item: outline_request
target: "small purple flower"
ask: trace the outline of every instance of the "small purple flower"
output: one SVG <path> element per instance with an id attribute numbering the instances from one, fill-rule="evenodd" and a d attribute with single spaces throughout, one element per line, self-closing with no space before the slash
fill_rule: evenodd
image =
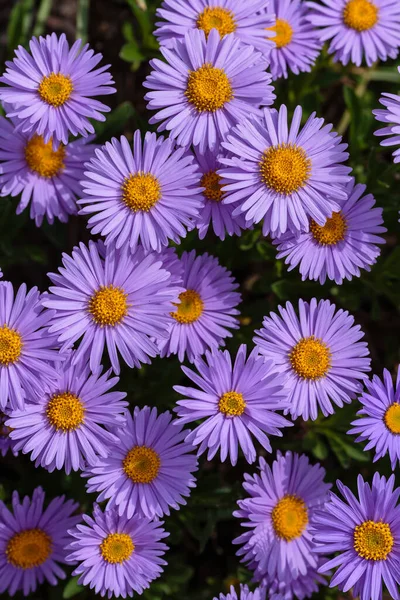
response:
<path id="1" fill-rule="evenodd" d="M 278 259 L 285 258 L 285 263 L 289 265 L 289 272 L 298 266 L 303 281 L 309 278 L 324 284 L 327 278 L 341 285 L 344 279 L 350 280 L 361 275 L 360 269 L 371 270 L 371 266 L 375 263 L 381 251 L 377 244 L 382 244 L 386 243 L 384 238 L 379 235 L 388 231 L 383 227 L 382 208 L 374 207 L 375 199 L 371 194 L 363 196 L 366 186 L 360 184 L 356 185 L 353 177 L 346 187 L 347 200 L 336 200 L 341 210 L 332 214 L 322 227 L 311 219 L 309 231 L 297 235 L 291 232 L 287 232 L 272 242 L 278 247 Z"/>
<path id="2" fill-rule="evenodd" d="M 126 413 L 126 425 L 115 432 L 117 439 L 108 445 L 109 455 L 88 468 L 84 475 L 89 478 L 87 486 L 89 492 L 101 492 L 96 501 L 109 500 L 107 508 L 116 508 L 120 516 L 124 515 L 129 519 L 135 514 L 144 516 L 150 519 L 170 514 L 170 507 L 178 510 L 180 505 L 186 505 L 185 497 L 189 496 L 191 488 L 196 487 L 194 473 L 197 469 L 197 459 L 192 453 L 193 447 L 184 441 L 187 431 L 182 430 L 182 426 L 172 420 L 172 414 L 168 411 L 157 415 L 157 409 L 146 407 L 142 409 L 135 407 L 133 415 Z"/>
<path id="3" fill-rule="evenodd" d="M 240 584 L 240 592 L 239 597 L 237 594 L 233 586 L 230 587 L 230 592 L 226 595 L 221 593 L 219 596 L 214 598 L 214 600 L 264 600 L 265 596 L 264 591 L 258 588 L 253 592 L 250 591 L 247 585 Z"/>
<path id="4" fill-rule="evenodd" d="M 306 574 L 301 574 L 295 579 L 282 579 L 275 577 L 272 582 L 267 584 L 266 591 L 267 591 L 269 600 L 293 600 L 296 598 L 299 600 L 304 600 L 305 598 L 309 598 L 318 592 L 320 585 L 326 586 L 327 582 L 325 578 L 317 572 L 318 570 L 325 560 L 327 560 L 317 556 L 317 567 L 308 567 Z"/>
<path id="5" fill-rule="evenodd" d="M 243 121 L 231 130 L 223 146 L 229 153 L 228 157 L 221 157 L 220 161 L 226 166 L 219 171 L 225 195 L 222 203 L 238 205 L 234 215 L 244 213 L 247 226 L 263 221 L 263 234 L 276 237 L 289 230 L 293 232 L 308 231 L 310 217 L 322 226 L 334 211 L 340 210 L 338 200 L 348 198 L 344 186 L 350 179 L 349 174 L 351 169 L 340 164 L 348 158 L 346 147 L 339 135 L 331 131 L 332 126 L 324 124 L 324 120 L 312 114 L 301 129 L 302 108 L 297 106 L 289 129 L 286 106 L 282 105 L 278 111 L 265 109 L 263 121 L 253 118 Z"/>
<path id="6" fill-rule="evenodd" d="M 381 142 L 382 147 L 400 145 L 400 95 L 388 93 L 383 93 L 379 101 L 385 108 L 372 111 L 375 116 L 376 120 L 385 123 L 385 127 L 380 129 L 375 132 L 375 136 L 390 136 Z M 394 163 L 400 163 L 400 148 L 399 148 L 393 152 Z M 398 71 L 400 72 L 400 67 L 398 67 Z"/>
<path id="7" fill-rule="evenodd" d="M 158 131 L 168 131 L 173 139 L 182 147 L 197 146 L 202 154 L 207 149 L 215 151 L 232 126 L 250 114 L 260 115 L 260 106 L 270 106 L 275 98 L 271 81 L 271 75 L 265 71 L 269 63 L 251 46 L 245 46 L 233 35 L 227 35 L 221 40 L 217 30 L 212 29 L 207 39 L 203 31 L 196 29 L 185 34 L 184 40 L 175 40 L 172 49 L 160 48 L 166 62 L 156 59 L 150 61 L 153 70 L 142 85 L 152 90 L 145 95 L 149 109 L 158 111 L 150 120 L 151 124 L 161 122 Z"/>
<path id="8" fill-rule="evenodd" d="M 89 587 L 102 596 L 130 598 L 134 592 L 140 594 L 149 587 L 150 582 L 159 577 L 167 563 L 161 558 L 168 548 L 162 540 L 169 535 L 162 527 L 163 521 L 150 522 L 147 518 L 135 515 L 131 518 L 119 516 L 116 510 L 107 510 L 103 512 L 95 504 L 93 516 L 83 515 L 84 525 L 78 525 L 68 532 L 74 539 L 67 548 L 71 553 L 66 557 L 69 562 L 79 562 L 78 567 L 74 570 L 73 575 L 80 575 L 79 583 Z"/>
<path id="9" fill-rule="evenodd" d="M 45 494 L 39 486 L 34 491 L 31 500 L 26 496 L 21 503 L 17 491 L 13 492 L 12 499 L 12 513 L 0 500 L 0 594 L 5 592 L 12 597 L 17 591 L 21 591 L 26 596 L 36 591 L 37 586 L 46 581 L 52 585 L 56 585 L 59 579 L 65 579 L 65 573 L 59 566 L 66 563 L 66 552 L 64 548 L 68 542 L 67 530 L 75 525 L 80 520 L 80 516 L 71 516 L 79 506 L 71 500 L 65 500 L 64 496 L 54 498 L 45 510 L 43 507 Z"/>
<path id="10" fill-rule="evenodd" d="M 7 453 L 10 450 L 15 457 L 18 453 L 15 448 L 15 441 L 12 440 L 10 436 L 10 429 L 5 423 L 9 416 L 6 412 L 0 411 L 0 454 L 3 458 Z"/>
<path id="11" fill-rule="evenodd" d="M 280 316 L 274 312 L 264 319 L 262 328 L 253 340 L 263 355 L 273 361 L 276 369 L 287 376 L 286 386 L 290 406 L 288 410 L 293 418 L 301 417 L 305 420 L 317 418 L 319 408 L 325 417 L 334 413 L 333 403 L 341 408 L 344 403 L 349 403 L 362 389 L 362 384 L 370 367 L 369 351 L 366 343 L 359 341 L 365 336 L 359 325 L 354 325 L 354 318 L 346 311 L 338 309 L 327 300 L 317 301 L 314 297 L 310 303 L 299 300 L 299 317 L 295 312 L 293 305 L 288 301 L 285 307 L 278 306 Z"/>
<path id="12" fill-rule="evenodd" d="M 398 461 L 400 465 L 400 370 L 398 368 L 396 386 L 394 387 L 390 372 L 384 368 L 382 379 L 374 375 L 371 381 L 366 381 L 367 392 L 363 393 L 359 398 L 362 408 L 357 414 L 360 418 L 352 422 L 353 427 L 347 434 L 358 435 L 356 442 L 368 442 L 364 449 L 366 451 L 375 448 L 374 463 L 388 453 L 391 461 L 392 469 L 395 470 Z"/>
<path id="13" fill-rule="evenodd" d="M 205 254 L 197 256 L 194 250 L 189 253 L 184 252 L 181 258 L 183 266 L 183 284 L 184 291 L 179 294 L 179 302 L 175 306 L 176 310 L 172 313 L 173 321 L 169 329 L 168 339 L 158 339 L 161 357 L 177 354 L 180 361 L 184 362 L 185 354 L 191 363 L 208 349 L 216 348 L 224 344 L 224 339 L 233 336 L 229 329 L 239 329 L 238 313 L 237 306 L 242 298 L 236 290 L 238 286 L 230 272 L 220 265 L 217 258 Z"/>
<path id="14" fill-rule="evenodd" d="M 115 244 L 118 249 L 124 246 L 129 246 L 133 252 L 140 243 L 146 251 L 161 251 L 171 240 L 177 243 L 186 236 L 187 230 L 193 228 L 193 219 L 197 217 L 204 204 L 200 186 L 198 168 L 191 153 L 176 147 L 171 140 L 158 137 L 153 133 L 147 132 L 142 142 L 140 131 L 135 131 L 132 150 L 126 138 L 113 139 L 100 149 L 96 150 L 96 156 L 86 165 L 85 180 L 82 184 L 85 196 L 79 203 L 84 206 L 79 213 L 83 215 L 91 215 L 88 225 L 93 235 L 100 234 L 104 236 L 106 245 Z"/>
<path id="15" fill-rule="evenodd" d="M 321 2 L 306 2 L 309 9 L 309 20 L 313 26 L 321 28 L 319 32 L 321 42 L 331 40 L 328 52 L 334 54 L 334 60 L 346 65 L 350 62 L 358 66 L 362 64 L 363 58 L 370 68 L 374 62 L 380 60 L 385 61 L 389 58 L 396 58 L 400 41 L 400 6 L 398 0 L 321 0 Z"/>
<path id="16" fill-rule="evenodd" d="M 7 113 L 7 117 L 15 118 L 19 123 L 22 131 L 42 136 L 47 144 L 52 137 L 55 148 L 58 141 L 66 145 L 70 132 L 72 136 L 94 134 L 94 128 L 89 119 L 100 121 L 106 120 L 102 113 L 110 111 L 108 107 L 92 97 L 115 93 L 112 77 L 107 71 L 108 65 L 93 70 L 102 58 L 102 54 L 94 54 L 87 44 L 82 47 L 82 42 L 78 39 L 70 49 L 65 34 L 58 36 L 53 33 L 44 37 L 32 38 L 29 44 L 31 54 L 20 45 L 15 52 L 16 58 L 11 62 L 6 63 L 7 68 L 0 81 L 8 87 L 0 87 L 0 100 L 12 106 Z"/>
<path id="17" fill-rule="evenodd" d="M 315 519 L 314 539 L 317 545 L 317 552 L 335 553 L 335 557 L 325 563 L 318 571 L 324 573 L 331 569 L 338 568 L 330 582 L 330 587 L 338 586 L 341 591 L 346 592 L 353 588 L 353 597 L 362 600 L 380 600 L 382 596 L 382 582 L 386 585 L 390 597 L 394 600 L 399 600 L 400 568 L 400 506 L 398 502 L 400 494 L 400 488 L 393 490 L 395 481 L 393 474 L 388 480 L 375 472 L 371 488 L 359 474 L 357 481 L 358 489 L 358 498 L 338 480 L 337 486 L 345 500 L 332 493 L 323 510 L 317 512 Z"/>
<path id="18" fill-rule="evenodd" d="M 282 436 L 281 428 L 293 424 L 274 411 L 287 408 L 287 396 L 284 390 L 285 378 L 272 370 L 273 362 L 265 360 L 255 348 L 246 359 L 247 349 L 244 343 L 239 349 L 234 364 L 228 351 L 206 352 L 206 360 L 199 359 L 194 362 L 198 373 L 182 366 L 183 371 L 200 389 L 191 387 L 175 386 L 175 391 L 184 396 L 185 400 L 179 400 L 175 409 L 179 418 L 178 423 L 184 424 L 204 419 L 203 423 L 199 425 L 186 437 L 186 441 L 199 446 L 198 455 L 208 450 L 208 460 L 212 459 L 220 449 L 222 463 L 229 456 L 232 465 L 236 464 L 240 447 L 249 463 L 255 462 L 257 456 L 252 436 L 270 453 L 272 450 L 268 435 Z"/>

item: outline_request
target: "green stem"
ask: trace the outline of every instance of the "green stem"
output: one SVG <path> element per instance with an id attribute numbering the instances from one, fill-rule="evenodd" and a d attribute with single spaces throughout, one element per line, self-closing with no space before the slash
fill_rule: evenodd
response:
<path id="1" fill-rule="evenodd" d="M 37 13 L 35 25 L 33 31 L 33 35 L 37 37 L 43 34 L 46 23 L 51 11 L 52 7 L 52 0 L 41 0 Z"/>
<path id="2" fill-rule="evenodd" d="M 83 43 L 87 42 L 88 35 L 88 31 L 89 11 L 90 0 L 79 0 L 78 5 L 76 21 L 76 38 L 81 39 Z"/>
<path id="3" fill-rule="evenodd" d="M 355 95 L 360 98 L 364 95 L 367 89 L 371 76 L 369 71 L 363 71 L 361 74 L 361 80 L 355 89 Z M 337 132 L 342 136 L 346 132 L 350 124 L 351 118 L 351 114 L 349 110 L 350 109 L 346 109 L 342 116 L 341 120 L 337 128 Z"/>

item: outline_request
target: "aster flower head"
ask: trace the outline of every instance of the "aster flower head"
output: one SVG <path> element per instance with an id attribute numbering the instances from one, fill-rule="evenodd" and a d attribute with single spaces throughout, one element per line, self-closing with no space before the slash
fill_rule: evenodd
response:
<path id="1" fill-rule="evenodd" d="M 191 363 L 206 351 L 224 344 L 224 339 L 233 336 L 229 329 L 235 329 L 239 327 L 237 306 L 242 298 L 236 290 L 238 286 L 230 272 L 220 265 L 217 258 L 205 254 L 197 256 L 195 251 L 183 253 L 181 259 L 183 266 L 183 279 L 182 286 L 185 290 L 179 294 L 179 302 L 175 304 L 175 310 L 171 313 L 173 321 L 169 329 L 168 338 L 158 340 L 161 357 L 177 354 L 180 362 L 184 362 L 185 354 Z"/>
<path id="2" fill-rule="evenodd" d="M 289 452 L 283 455 L 279 452 L 271 468 L 261 456 L 259 460 L 259 472 L 252 476 L 246 474 L 243 486 L 248 494 L 247 498 L 238 501 L 239 509 L 233 513 L 235 517 L 239 518 L 247 531 L 233 542 L 242 545 L 237 554 L 243 557 L 242 561 L 249 563 L 256 582 L 265 579 L 270 582 L 276 579 L 288 582 L 302 575 L 306 576 L 309 569 L 317 567 L 317 560 L 312 541 L 312 529 L 314 522 L 316 509 L 325 503 L 330 485 L 324 482 L 325 471 L 319 464 L 310 465 L 307 456 Z"/>
<path id="3" fill-rule="evenodd" d="M 6 115 L 17 120 L 22 131 L 43 136 L 45 144 L 52 138 L 56 148 L 58 141 L 67 144 L 69 134 L 86 136 L 95 132 L 89 119 L 100 121 L 106 120 L 102 113 L 110 111 L 109 107 L 98 101 L 95 97 L 116 92 L 111 75 L 107 71 L 108 65 L 96 68 L 102 58 L 102 54 L 94 54 L 87 44 L 82 47 L 82 40 L 77 40 L 70 48 L 64 33 L 59 36 L 53 33 L 44 37 L 32 38 L 29 44 L 30 52 L 19 46 L 15 53 L 14 61 L 5 63 L 7 68 L 0 80 L 6 87 L 0 88 L 0 100 L 12 106 Z"/>
<path id="4" fill-rule="evenodd" d="M 21 591 L 26 596 L 35 591 L 38 585 L 46 581 L 52 585 L 56 585 L 59 579 L 65 579 L 65 574 L 59 565 L 66 563 L 66 552 L 64 548 L 68 542 L 67 530 L 72 527 L 80 520 L 80 516 L 72 516 L 79 505 L 71 500 L 65 500 L 64 496 L 54 498 L 46 508 L 43 507 L 45 495 L 42 489 L 39 487 L 34 490 L 31 500 L 27 495 L 21 502 L 17 491 L 12 494 L 12 507 L 10 511 L 0 500 L 0 594 L 5 592 L 12 597 L 17 591 Z"/>
<path id="5" fill-rule="evenodd" d="M 166 337 L 171 320 L 170 313 L 179 292 L 171 283 L 171 274 L 162 267 L 162 260 L 154 254 L 145 255 L 140 247 L 134 254 L 124 250 L 118 251 L 114 249 L 107 250 L 102 258 L 104 247 L 91 241 L 88 247 L 82 243 L 72 251 L 72 256 L 63 253 L 63 267 L 59 269 L 59 274 L 48 274 L 54 286 L 50 288 L 50 294 L 44 299 L 43 304 L 56 310 L 49 332 L 57 334 L 64 350 L 82 338 L 72 361 L 73 365 L 89 356 L 91 371 L 99 372 L 103 351 L 106 347 L 114 372 L 118 375 L 120 370 L 118 352 L 129 367 L 139 367 L 143 363 L 148 363 L 159 353 L 154 338 Z"/>
<path id="6" fill-rule="evenodd" d="M 96 150 L 96 155 L 86 166 L 86 179 L 83 183 L 85 197 L 78 203 L 84 205 L 79 214 L 91 216 L 88 225 L 93 235 L 100 234 L 104 236 L 106 245 L 115 244 L 117 248 L 129 246 L 133 252 L 140 243 L 146 251 L 160 251 L 169 244 L 170 240 L 178 243 L 193 226 L 192 222 L 204 205 L 199 179 L 198 168 L 191 153 L 181 148 L 176 149 L 172 140 L 157 137 L 154 133 L 146 132 L 143 142 L 140 131 L 135 131 L 132 150 L 126 138 L 113 139 L 100 149 Z"/>
<path id="7" fill-rule="evenodd" d="M 383 147 L 400 145 L 400 96 L 396 94 L 384 93 L 379 101 L 385 108 L 372 111 L 375 116 L 376 120 L 385 123 L 385 127 L 380 129 L 375 132 L 375 136 L 390 136 L 380 142 Z M 394 163 L 400 163 L 400 148 L 399 148 L 393 152 Z M 400 71 L 400 67 L 398 67 L 399 73 Z"/>
<path id="8" fill-rule="evenodd" d="M 263 121 L 251 117 L 233 128 L 222 145 L 231 154 L 220 158 L 225 167 L 220 170 L 225 196 L 222 202 L 238 204 L 234 214 L 244 214 L 248 226 L 263 220 L 263 234 L 275 237 L 288 231 L 308 231 L 310 217 L 322 226 L 334 211 L 341 210 L 337 201 L 347 197 L 344 185 L 348 182 L 351 169 L 340 164 L 347 159 L 346 144 L 341 143 L 341 137 L 332 131 L 332 126 L 324 124 L 324 120 L 311 115 L 302 129 L 301 127 L 302 109 L 299 105 L 295 110 L 292 121 L 288 128 L 287 109 L 283 104 L 279 110 L 264 110 Z"/>
<path id="9" fill-rule="evenodd" d="M 368 442 L 364 449 L 366 451 L 375 449 L 374 463 L 388 453 L 391 461 L 392 469 L 395 470 L 396 464 L 400 462 L 400 369 L 398 369 L 396 385 L 394 386 L 390 372 L 384 368 L 383 378 L 374 375 L 371 381 L 367 379 L 366 384 L 367 391 L 358 398 L 363 408 L 357 413 L 359 418 L 353 422 L 348 434 L 358 435 L 356 442 Z"/>
<path id="10" fill-rule="evenodd" d="M 312 25 L 320 28 L 319 33 L 322 42 L 330 41 L 329 52 L 334 55 L 334 60 L 346 65 L 350 62 L 360 67 L 364 59 L 369 68 L 378 60 L 386 61 L 390 58 L 397 58 L 400 41 L 400 6 L 397 0 L 322 0 L 318 2 L 306 2 L 309 9 L 309 14 L 308 18 Z"/>
<path id="11" fill-rule="evenodd" d="M 136 515 L 129 519 L 126 515 L 119 516 L 116 510 L 107 510 L 103 512 L 95 504 L 93 516 L 83 515 L 84 525 L 78 525 L 68 533 L 74 538 L 67 548 L 71 552 L 67 557 L 68 562 L 79 563 L 72 575 L 79 575 L 79 583 L 94 589 L 96 594 L 110 598 L 132 596 L 134 592 L 140 594 L 149 587 L 150 582 L 159 577 L 166 562 L 161 558 L 168 548 L 162 540 L 169 535 L 162 527 L 163 521 L 151 521 L 147 518 Z"/>
<path id="12" fill-rule="evenodd" d="M 317 545 L 317 552 L 336 553 L 335 557 L 325 563 L 319 570 L 324 573 L 332 569 L 338 568 L 330 582 L 330 587 L 338 586 L 341 591 L 346 592 L 353 588 L 353 596 L 365 600 L 380 600 L 382 596 L 382 584 L 384 583 L 391 598 L 396 600 L 400 598 L 399 588 L 400 578 L 400 506 L 398 502 L 400 494 L 400 488 L 394 489 L 395 480 L 393 474 L 388 480 L 375 472 L 371 486 L 359 475 L 357 480 L 358 498 L 350 490 L 338 480 L 337 486 L 344 500 L 332 493 L 323 511 L 318 511 L 315 520 L 314 539 Z"/>
<path id="13" fill-rule="evenodd" d="M 305 420 L 317 418 L 319 408 L 325 417 L 334 413 L 334 405 L 341 407 L 352 400 L 362 389 L 362 384 L 370 367 L 369 351 L 366 342 L 359 341 L 365 336 L 359 326 L 354 324 L 354 318 L 346 311 L 338 309 L 327 300 L 317 301 L 314 297 L 309 303 L 299 299 L 299 315 L 297 315 L 292 304 L 288 301 L 285 307 L 278 306 L 279 314 L 273 313 L 264 319 L 262 329 L 256 332 L 255 343 L 263 355 L 274 362 L 275 368 L 287 376 L 286 387 L 290 406 L 288 410 L 293 418 L 301 417 Z"/>
<path id="14" fill-rule="evenodd" d="M 221 593 L 218 597 L 214 598 L 214 600 L 262 600 L 266 597 L 262 590 L 258 588 L 253 592 L 250 591 L 247 585 L 240 584 L 240 589 L 239 596 L 236 592 L 233 586 L 230 587 L 230 592 L 226 595 Z"/>
<path id="15" fill-rule="evenodd" d="M 215 151 L 232 126 L 250 114 L 260 115 L 260 105 L 269 106 L 274 100 L 273 88 L 270 84 L 272 76 L 265 71 L 269 63 L 251 46 L 245 46 L 232 34 L 226 36 L 221 40 L 217 30 L 213 28 L 207 37 L 203 31 L 196 29 L 185 34 L 184 39 L 175 41 L 172 49 L 160 48 L 166 62 L 156 59 L 150 61 L 153 70 L 142 85 L 151 90 L 145 97 L 148 102 L 147 108 L 159 111 L 150 119 L 150 123 L 160 123 L 158 131 L 168 131 L 170 136 L 182 147 L 197 146 L 202 154 L 207 149 Z"/>
<path id="16" fill-rule="evenodd" d="M 228 350 L 222 351 L 206 352 L 206 360 L 198 359 L 194 362 L 198 373 L 182 366 L 183 371 L 200 389 L 191 387 L 175 386 L 175 391 L 184 396 L 185 400 L 178 400 L 176 409 L 181 425 L 204 419 L 187 437 L 186 441 L 200 447 L 197 453 L 201 454 L 208 449 L 208 460 L 212 459 L 220 449 L 221 462 L 229 456 L 231 462 L 234 466 L 237 461 L 239 448 L 241 448 L 247 461 L 254 462 L 257 455 L 252 436 L 270 453 L 272 450 L 268 435 L 282 436 L 280 429 L 293 424 L 274 411 L 287 408 L 286 394 L 284 390 L 285 378 L 273 371 L 273 363 L 264 359 L 255 348 L 247 358 L 246 344 L 242 344 L 233 363 Z"/>
<path id="17" fill-rule="evenodd" d="M 3 458 L 7 453 L 10 450 L 15 457 L 18 453 L 15 447 L 15 441 L 11 440 L 10 434 L 11 430 L 5 423 L 10 415 L 1 411 L 0 412 L 0 454 Z"/>
<path id="18" fill-rule="evenodd" d="M 316 555 L 317 565 L 314 567 L 308 567 L 305 575 L 300 573 L 296 579 L 289 578 L 281 579 L 278 577 L 273 578 L 266 586 L 269 600 L 295 600 L 303 600 L 312 596 L 317 593 L 320 585 L 327 586 L 327 581 L 322 575 L 318 573 L 318 570 L 324 563 L 326 559 Z"/>
<path id="19" fill-rule="evenodd" d="M 109 445 L 109 456 L 100 460 L 86 470 L 85 476 L 89 477 L 88 492 L 101 492 L 96 501 L 109 500 L 107 508 L 116 508 L 120 516 L 125 515 L 129 520 L 134 514 L 144 516 L 150 519 L 170 514 L 170 507 L 177 509 L 186 503 L 185 497 L 189 496 L 191 488 L 195 487 L 195 478 L 193 474 L 197 469 L 197 461 L 192 452 L 194 447 L 184 441 L 188 431 L 182 430 L 182 426 L 174 421 L 169 410 L 157 416 L 157 409 L 146 407 L 142 409 L 135 407 L 133 416 L 126 412 L 126 425 L 116 431 L 116 440 Z"/>
<path id="20" fill-rule="evenodd" d="M 382 209 L 374 206 L 375 200 L 371 194 L 363 196 L 366 186 L 360 184 L 356 185 L 353 177 L 346 187 L 347 200 L 337 199 L 340 210 L 327 219 L 326 223 L 322 226 L 311 220 L 309 231 L 299 234 L 287 232 L 272 242 L 278 247 L 278 259 L 285 259 L 285 263 L 289 265 L 289 272 L 298 266 L 303 281 L 309 278 L 324 284 L 327 278 L 341 285 L 344 279 L 350 280 L 361 275 L 360 269 L 371 270 L 371 266 L 375 263 L 381 251 L 378 245 L 385 243 L 385 239 L 380 235 L 388 230 L 383 226 Z"/>

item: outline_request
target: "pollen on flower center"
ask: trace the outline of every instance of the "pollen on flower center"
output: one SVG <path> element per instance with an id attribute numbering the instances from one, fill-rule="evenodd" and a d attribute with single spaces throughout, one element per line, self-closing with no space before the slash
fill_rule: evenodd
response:
<path id="1" fill-rule="evenodd" d="M 365 559 L 377 561 L 386 560 L 392 549 L 394 544 L 394 539 L 390 527 L 387 523 L 370 521 L 366 521 L 354 528 L 354 548 L 360 557 Z"/>
<path id="2" fill-rule="evenodd" d="M 341 241 L 344 240 L 347 228 L 347 223 L 343 216 L 340 212 L 335 212 L 326 222 L 323 226 L 318 225 L 314 220 L 311 220 L 310 226 L 310 230 L 314 239 L 321 245 L 335 245 Z"/>
<path id="3" fill-rule="evenodd" d="M 378 21 L 379 8 L 375 4 L 375 3 L 369 0 L 349 0 L 346 5 L 343 11 L 343 21 L 348 27 L 359 32 L 370 30 Z"/>
<path id="4" fill-rule="evenodd" d="M 76 430 L 84 421 L 85 410 L 82 402 L 76 395 L 69 392 L 62 393 L 53 395 L 48 404 L 46 409 L 46 413 L 49 423 L 58 430 L 62 430 L 65 432 Z"/>
<path id="5" fill-rule="evenodd" d="M 104 560 L 112 564 L 121 564 L 130 558 L 135 548 L 131 536 L 125 533 L 111 533 L 102 542 L 100 546 L 100 551 Z"/>
<path id="6" fill-rule="evenodd" d="M 56 107 L 62 106 L 70 97 L 74 88 L 70 77 L 62 74 L 53 72 L 49 75 L 44 77 L 39 85 L 38 92 L 40 96 L 46 103 Z"/>
<path id="7" fill-rule="evenodd" d="M 22 339 L 20 334 L 16 330 L 8 328 L 7 325 L 3 325 L 3 327 L 0 327 L 0 365 L 7 366 L 16 362 L 19 358 L 21 354 L 22 348 Z"/>
<path id="8" fill-rule="evenodd" d="M 223 394 L 219 401 L 218 407 L 220 412 L 227 416 L 238 416 L 242 415 L 245 410 L 246 404 L 241 393 L 231 391 Z"/>
<path id="9" fill-rule="evenodd" d="M 123 461 L 123 469 L 127 476 L 135 483 L 149 484 L 157 477 L 161 463 L 158 453 L 151 448 L 144 446 L 134 446 L 127 454 Z"/>
<path id="10" fill-rule="evenodd" d="M 282 195 L 288 195 L 299 190 L 305 185 L 309 178 L 311 173 L 311 161 L 304 150 L 294 144 L 288 144 L 284 143 L 276 146 L 272 146 L 266 150 L 260 163 L 260 168 L 261 178 L 267 187 Z"/>
<path id="11" fill-rule="evenodd" d="M 275 43 L 277 48 L 281 48 L 286 46 L 292 41 L 293 35 L 293 30 L 289 22 L 283 19 L 276 19 L 276 23 L 274 27 L 267 28 L 267 30 L 276 32 L 276 36 L 270 39 Z"/>
<path id="12" fill-rule="evenodd" d="M 331 353 L 329 349 L 323 341 L 312 336 L 310 336 L 299 341 L 289 354 L 289 358 L 293 369 L 299 376 L 305 379 L 319 379 L 325 376 L 329 370 L 331 365 Z"/>
<path id="13" fill-rule="evenodd" d="M 400 405 L 398 402 L 394 402 L 386 411 L 384 417 L 384 421 L 387 428 L 394 434 L 400 434 Z"/>
<path id="14" fill-rule="evenodd" d="M 44 141 L 44 137 L 35 134 L 27 143 L 25 147 L 25 158 L 29 168 L 34 172 L 45 178 L 51 178 L 62 172 L 65 166 L 64 162 L 65 156 L 65 148 L 61 143 L 57 149 L 58 150 L 53 150 L 51 138 L 46 144 Z"/>
<path id="15" fill-rule="evenodd" d="M 125 178 L 122 188 L 122 198 L 127 207 L 134 212 L 142 211 L 147 213 L 161 198 L 161 186 L 157 178 L 150 173 L 137 172 L 139 173 L 131 174 Z"/>
<path id="16" fill-rule="evenodd" d="M 280 499 L 273 509 L 271 515 L 272 522 L 274 530 L 277 536 L 287 541 L 291 541 L 301 536 L 308 523 L 308 513 L 306 505 L 302 499 L 294 495 L 286 495 Z"/>
<path id="17" fill-rule="evenodd" d="M 214 112 L 224 106 L 225 104 L 233 99 L 233 90 L 229 79 L 223 69 L 213 67 L 210 63 L 203 65 L 195 71 L 190 71 L 188 79 L 187 88 L 185 94 L 189 102 L 200 112 Z"/>
<path id="18" fill-rule="evenodd" d="M 207 199 L 212 200 L 216 202 L 220 202 L 224 195 L 220 181 L 221 181 L 221 177 L 215 171 L 211 171 L 204 174 L 201 179 L 201 185 L 204 189 L 203 194 Z"/>
<path id="19" fill-rule="evenodd" d="M 203 312 L 204 304 L 199 294 L 193 290 L 187 290 L 179 295 L 180 304 L 176 304 L 177 308 L 176 312 L 171 313 L 171 316 L 178 322 L 182 324 L 191 324 L 199 319 Z"/>
<path id="20" fill-rule="evenodd" d="M 236 31 L 236 25 L 233 12 L 227 9 L 219 7 L 206 7 L 203 12 L 199 14 L 197 21 L 197 27 L 205 32 L 206 38 L 213 28 L 217 29 L 221 37 L 221 38 L 228 34 L 232 33 Z"/>
<path id="21" fill-rule="evenodd" d="M 126 315 L 128 307 L 127 300 L 127 294 L 120 288 L 109 285 L 100 288 L 92 297 L 89 302 L 89 311 L 96 323 L 101 326 L 114 326 L 120 323 Z"/>
<path id="22" fill-rule="evenodd" d="M 27 529 L 13 535 L 8 542 L 6 549 L 6 554 L 7 562 L 18 568 L 25 569 L 30 569 L 42 565 L 48 558 L 52 551 L 52 541 L 49 535 L 40 529 Z"/>

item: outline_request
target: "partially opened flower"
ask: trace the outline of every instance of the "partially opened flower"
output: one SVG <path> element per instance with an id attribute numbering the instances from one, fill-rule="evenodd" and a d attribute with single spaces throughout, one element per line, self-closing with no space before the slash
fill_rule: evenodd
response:
<path id="1" fill-rule="evenodd" d="M 374 132 L 376 136 L 390 136 L 381 142 L 381 146 L 396 146 L 400 145 L 400 95 L 389 93 L 383 93 L 379 101 L 385 108 L 373 110 L 373 113 L 377 121 L 384 122 L 386 126 Z M 400 163 L 400 148 L 393 152 L 394 163 Z M 398 67 L 399 73 L 400 71 L 400 67 Z"/>
<path id="2" fill-rule="evenodd" d="M 56 148 L 58 141 L 67 144 L 69 134 L 86 136 L 94 133 L 94 128 L 89 119 L 100 121 L 106 120 L 103 114 L 111 109 L 93 97 L 115 93 L 111 76 L 107 71 L 108 65 L 95 69 L 102 58 L 102 54 L 94 54 L 87 44 L 82 47 L 82 40 L 77 40 L 70 48 L 64 33 L 59 36 L 54 33 L 45 37 L 33 37 L 29 42 L 30 53 L 21 46 L 15 51 L 15 60 L 6 63 L 7 68 L 0 80 L 5 86 L 0 88 L 0 100 L 11 106 L 6 115 L 17 119 L 23 132 L 43 136 L 45 144 L 52 138 Z"/>
<path id="3" fill-rule="evenodd" d="M 219 596 L 214 598 L 214 600 L 264 600 L 265 596 L 264 592 L 258 588 L 253 592 L 250 591 L 247 585 L 240 584 L 240 589 L 239 596 L 236 592 L 233 586 L 230 587 L 230 592 L 226 595 L 221 593 Z"/>
<path id="4" fill-rule="evenodd" d="M 26 596 L 36 591 L 38 585 L 46 581 L 52 585 L 56 585 L 59 579 L 65 579 L 65 572 L 61 569 L 60 564 L 65 564 L 67 554 L 65 547 L 68 542 L 68 529 L 74 526 L 80 520 L 80 516 L 72 516 L 79 505 L 71 500 L 66 501 L 64 496 L 54 498 L 46 508 L 43 507 L 45 495 L 42 489 L 38 487 L 33 491 L 32 499 L 25 497 L 21 503 L 17 491 L 12 494 L 12 505 L 10 511 L 0 500 L 0 594 L 5 592 L 12 597 L 17 591 L 21 591 Z"/>
<path id="5" fill-rule="evenodd" d="M 10 450 L 15 457 L 19 453 L 15 448 L 15 441 L 12 440 L 10 436 L 11 430 L 5 423 L 9 416 L 7 413 L 0 411 L 0 454 L 4 457 L 7 453 Z"/>
<path id="6" fill-rule="evenodd" d="M 159 111 L 150 119 L 150 123 L 160 123 L 158 131 L 168 131 L 171 138 L 176 139 L 178 144 L 184 147 L 199 146 L 201 154 L 207 149 L 215 151 L 232 126 L 250 114 L 261 115 L 259 107 L 272 105 L 275 97 L 271 83 L 271 75 L 265 71 L 269 63 L 251 46 L 245 46 L 233 35 L 227 35 L 221 40 L 217 29 L 212 29 L 207 38 L 203 31 L 196 29 L 187 33 L 183 40 L 176 40 L 171 49 L 161 48 L 165 61 L 155 59 L 149 62 L 153 70 L 142 85 L 151 90 L 145 97 L 148 102 L 147 108 Z"/>

